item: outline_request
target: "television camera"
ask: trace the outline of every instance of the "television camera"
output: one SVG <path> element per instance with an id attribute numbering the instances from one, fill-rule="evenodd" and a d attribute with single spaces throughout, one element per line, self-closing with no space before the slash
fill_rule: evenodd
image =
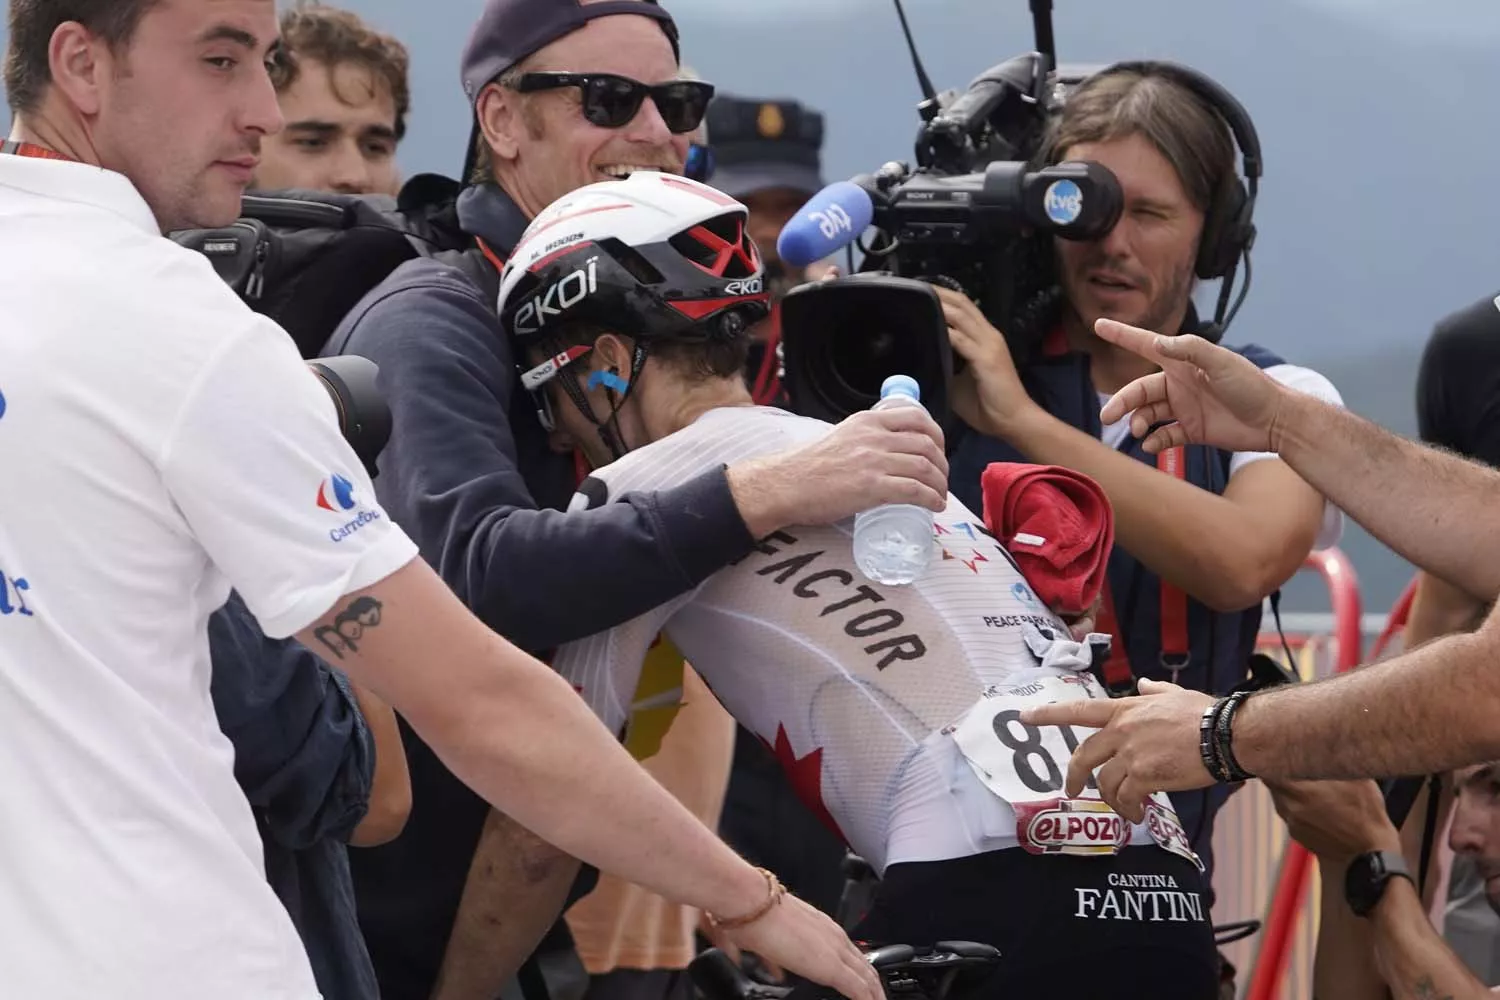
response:
<path id="1" fill-rule="evenodd" d="M 851 274 L 794 288 L 781 303 L 783 384 L 795 411 L 833 421 L 875 404 L 883 378 L 899 371 L 918 378 L 928 410 L 941 422 L 948 422 L 951 379 L 963 362 L 953 354 L 934 284 L 962 291 L 1003 334 L 1019 367 L 1036 358 L 1043 338 L 1061 316 L 1062 296 L 1054 270 L 1053 239 L 1096 240 L 1110 233 L 1125 207 L 1119 182 L 1107 168 L 1092 162 L 1043 163 L 1047 128 L 1075 88 L 1103 67 L 1057 65 L 1049 0 L 1030 0 L 1037 49 L 985 70 L 962 91 L 936 93 L 923 68 L 900 1 L 895 1 L 923 94 L 914 165 L 896 161 L 821 192 L 786 226 L 778 252 L 789 264 L 805 265 L 847 249 Z M 1199 277 L 1224 278 L 1212 334 L 1222 333 L 1248 291 L 1248 253 L 1254 232 L 1251 216 L 1260 169 L 1259 145 L 1247 113 L 1221 86 L 1188 68 L 1159 63 L 1216 108 L 1241 146 L 1249 188 L 1239 183 L 1222 254 L 1198 268 Z M 1226 310 L 1240 256 L 1247 260 L 1246 280 L 1232 309 Z M 869 243 L 862 237 L 868 223 L 876 230 Z M 863 254 L 859 267 L 852 265 L 855 245 Z"/>

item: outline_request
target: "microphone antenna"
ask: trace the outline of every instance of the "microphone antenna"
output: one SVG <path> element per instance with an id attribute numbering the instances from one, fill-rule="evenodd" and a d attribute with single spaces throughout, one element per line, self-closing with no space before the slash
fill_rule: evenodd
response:
<path id="1" fill-rule="evenodd" d="M 1052 21 L 1052 0 L 1031 0 L 1030 7 L 1033 19 L 1036 49 L 1045 59 L 1045 65 L 1043 75 L 1056 69 L 1057 65 L 1056 46 Z"/>
<path id="2" fill-rule="evenodd" d="M 912 33 L 909 27 L 901 0 L 894 0 L 901 24 L 912 58 L 922 95 L 926 102 L 935 102 L 937 98 L 937 93 L 926 73 L 917 51 Z"/>

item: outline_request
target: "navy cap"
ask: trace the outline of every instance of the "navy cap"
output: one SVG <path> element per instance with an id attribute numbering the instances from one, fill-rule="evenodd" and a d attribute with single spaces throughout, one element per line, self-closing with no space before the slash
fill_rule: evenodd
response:
<path id="1" fill-rule="evenodd" d="M 824 137 L 824 115 L 793 100 L 757 99 L 723 95 L 712 100 L 705 121 L 715 163 L 711 184 L 731 197 L 740 198 L 771 188 L 788 188 L 811 195 L 825 187 L 821 169 L 821 149 Z"/>
<path id="2" fill-rule="evenodd" d="M 672 45 L 675 58 L 680 59 L 678 31 L 671 15 L 654 0 L 488 0 L 466 44 L 461 63 L 461 80 L 472 111 L 483 88 L 509 69 L 546 46 L 599 17 L 628 14 L 650 17 L 659 22 Z M 465 182 L 473 168 L 474 150 L 479 134 L 477 119 L 472 130 L 463 178 Z M 580 72 L 589 67 L 575 67 Z"/>

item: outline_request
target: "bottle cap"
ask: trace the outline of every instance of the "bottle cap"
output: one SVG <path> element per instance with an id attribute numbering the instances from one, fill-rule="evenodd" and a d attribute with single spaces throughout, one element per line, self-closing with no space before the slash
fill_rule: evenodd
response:
<path id="1" fill-rule="evenodd" d="M 882 400 L 898 394 L 920 401 L 921 397 L 920 388 L 918 382 L 910 376 L 902 374 L 895 374 L 886 378 L 882 384 L 880 395 Z"/>

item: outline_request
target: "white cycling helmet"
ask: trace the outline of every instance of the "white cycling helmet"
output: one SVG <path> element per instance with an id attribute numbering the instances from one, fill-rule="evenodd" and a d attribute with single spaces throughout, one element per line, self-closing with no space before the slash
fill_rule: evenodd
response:
<path id="1" fill-rule="evenodd" d="M 704 340 L 747 336 L 748 328 L 770 312 L 761 255 L 747 232 L 748 211 L 744 205 L 703 183 L 667 173 L 638 170 L 625 179 L 599 182 L 574 191 L 551 204 L 531 222 L 503 269 L 498 304 L 502 324 L 521 347 L 543 345 L 564 322 L 583 321 L 634 338 L 638 345 L 637 371 L 651 340 Z M 533 391 L 587 351 L 574 348 L 523 374 L 523 383 Z"/>

